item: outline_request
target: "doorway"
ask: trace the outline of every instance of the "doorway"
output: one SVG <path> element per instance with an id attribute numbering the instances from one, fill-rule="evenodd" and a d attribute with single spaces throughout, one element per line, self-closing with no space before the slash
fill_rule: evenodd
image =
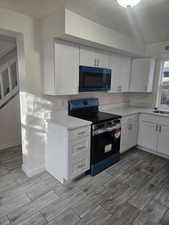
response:
<path id="1" fill-rule="evenodd" d="M 19 88 L 18 64 L 16 38 L 3 35 L 0 34 L 0 122 L 1 126 L 0 137 L 0 164 L 1 166 L 0 171 L 0 175 L 3 175 L 8 172 L 18 167 L 21 167 L 22 163 L 22 159 L 21 136 L 21 122 L 20 111 Z"/>

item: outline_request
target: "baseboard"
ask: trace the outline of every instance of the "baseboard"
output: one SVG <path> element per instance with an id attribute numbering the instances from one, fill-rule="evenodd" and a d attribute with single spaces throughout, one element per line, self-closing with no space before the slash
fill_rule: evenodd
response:
<path id="1" fill-rule="evenodd" d="M 8 143 L 0 145 L 0 151 L 14 147 L 22 145 L 21 144 L 21 143 L 17 141 L 15 141 L 11 143 Z"/>
<path id="2" fill-rule="evenodd" d="M 169 156 L 164 154 L 162 154 L 158 152 L 153 151 L 144 147 L 137 145 L 137 148 L 144 151 L 151 153 L 164 158 L 169 159 Z"/>
<path id="3" fill-rule="evenodd" d="M 31 169 L 27 167 L 23 164 L 22 165 L 22 169 L 25 174 L 29 177 L 32 177 L 41 173 L 45 171 L 45 168 L 42 166 L 38 168 L 31 168 Z"/>

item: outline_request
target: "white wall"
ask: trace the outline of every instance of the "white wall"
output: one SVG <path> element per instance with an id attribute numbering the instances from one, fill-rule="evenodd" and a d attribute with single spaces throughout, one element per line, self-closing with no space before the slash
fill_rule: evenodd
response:
<path id="1" fill-rule="evenodd" d="M 0 128 L 1 126 L 0 135 L 0 150 L 3 149 L 19 145 L 21 144 L 21 127 L 20 116 L 20 112 L 19 95 L 17 95 L 6 105 L 1 109 L 0 110 Z"/>
<path id="2" fill-rule="evenodd" d="M 144 56 L 145 54 L 145 45 L 144 43 L 132 38 L 122 34 L 116 31 L 96 23 L 77 14 L 67 9 L 65 11 L 65 37 L 70 36 L 70 39 L 75 40 L 73 38 L 79 39 L 83 44 L 88 43 L 88 44 L 92 43 L 92 45 L 99 46 L 99 45 L 106 48 L 106 49 L 113 50 L 126 53 L 133 55 Z"/>
<path id="3" fill-rule="evenodd" d="M 169 57 L 169 49 L 168 52 L 166 49 L 165 51 L 165 46 L 169 46 L 169 41 L 164 41 L 166 42 L 162 42 L 150 44 L 146 46 L 146 54 L 147 56 L 151 56 L 161 58 Z"/>
<path id="4" fill-rule="evenodd" d="M 67 100 L 72 96 L 58 97 L 43 96 L 42 85 L 42 81 L 40 59 L 41 49 L 39 45 L 40 41 L 39 21 L 27 16 L 8 10 L 4 9 L 0 9 L 0 32 L 7 35 L 17 37 L 18 52 L 19 74 L 20 93 L 21 113 L 22 140 L 23 162 L 23 168 L 27 175 L 32 176 L 43 171 L 44 169 L 44 155 L 46 140 L 46 124 L 45 120 L 47 112 L 55 112 L 56 110 L 65 109 L 67 108 Z M 126 100 L 123 95 L 103 94 L 104 95 L 92 93 L 94 94 L 85 94 L 78 97 L 83 97 L 98 96 L 102 102 L 108 103 L 113 102 L 118 103 L 125 102 Z M 55 25 L 55 21 L 53 25 Z"/>
<path id="5" fill-rule="evenodd" d="M 41 83 L 40 60 L 40 56 L 38 43 L 36 34 L 40 33 L 39 32 L 36 27 L 36 21 L 30 17 L 21 14 L 5 9 L 0 8 L 0 33 L 11 36 L 17 37 L 18 53 L 19 72 L 20 78 L 19 82 L 20 86 L 21 117 L 22 135 L 23 162 L 23 167 L 25 171 L 28 175 L 33 175 L 40 172 L 44 170 L 44 150 L 45 146 L 44 127 L 44 122 L 40 112 L 43 111 L 44 105 L 40 98 L 41 94 Z"/>

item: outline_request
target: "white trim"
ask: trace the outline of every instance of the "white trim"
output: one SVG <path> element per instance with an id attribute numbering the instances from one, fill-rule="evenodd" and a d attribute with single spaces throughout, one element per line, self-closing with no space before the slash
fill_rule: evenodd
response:
<path id="1" fill-rule="evenodd" d="M 0 151 L 2 151 L 6 149 L 12 148 L 18 146 L 22 145 L 21 144 L 21 140 L 18 144 L 18 139 L 16 140 L 14 140 L 10 143 L 1 144 L 0 147 Z"/>
<path id="2" fill-rule="evenodd" d="M 41 173 L 45 171 L 45 170 L 44 166 L 42 166 L 38 168 L 31 168 L 31 169 L 27 167 L 23 164 L 22 165 L 22 169 L 25 174 L 29 177 L 32 177 Z"/>
<path id="3" fill-rule="evenodd" d="M 159 62 L 158 75 L 159 76 L 158 79 L 157 93 L 156 98 L 156 107 L 160 109 L 167 109 L 168 111 L 169 107 L 169 106 L 165 105 L 162 105 L 161 102 L 161 90 L 164 89 L 169 89 L 169 87 L 165 86 L 164 88 L 161 83 L 162 79 L 162 71 L 164 64 L 165 61 L 169 61 L 169 58 L 167 57 L 165 58 L 161 58 Z"/>
<path id="4" fill-rule="evenodd" d="M 17 58 L 15 57 L 12 59 L 11 59 L 6 63 L 0 67 L 0 78 L 1 92 L 0 107 L 3 105 L 13 96 L 19 91 L 18 79 L 18 75 Z M 6 70 L 6 69 L 8 70 L 9 84 L 9 92 L 8 94 L 4 96 L 4 92 L 2 76 L 2 72 Z M 12 89 L 12 85 L 11 70 L 11 66 L 15 63 L 16 63 L 17 81 L 17 85 L 16 87 Z"/>

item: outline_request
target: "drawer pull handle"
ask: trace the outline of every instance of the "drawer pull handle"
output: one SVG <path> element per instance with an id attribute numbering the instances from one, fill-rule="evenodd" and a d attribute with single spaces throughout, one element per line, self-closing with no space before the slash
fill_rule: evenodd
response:
<path id="1" fill-rule="evenodd" d="M 82 135 L 86 133 L 85 131 L 78 133 L 78 135 Z"/>

